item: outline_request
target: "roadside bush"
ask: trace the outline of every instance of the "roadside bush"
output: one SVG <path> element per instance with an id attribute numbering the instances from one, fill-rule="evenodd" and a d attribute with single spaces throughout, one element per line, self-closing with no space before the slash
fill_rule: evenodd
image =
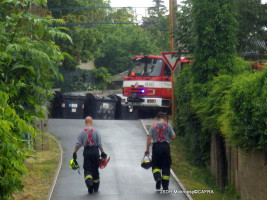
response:
<path id="1" fill-rule="evenodd" d="M 27 169 L 24 164 L 27 155 L 31 155 L 31 151 L 29 150 L 31 145 L 30 140 L 26 139 L 26 135 L 31 135 L 31 137 L 34 137 L 36 133 L 33 127 L 29 126 L 24 120 L 20 119 L 15 110 L 11 108 L 8 104 L 9 99 L 8 94 L 0 91 L 0 147 L 0 189 L 1 199 L 5 200 L 9 198 L 12 194 L 18 190 L 22 190 L 23 186 L 21 184 L 21 176 L 27 172 Z"/>
<path id="2" fill-rule="evenodd" d="M 188 66 L 182 70 L 177 80 L 177 87 L 176 96 L 178 104 L 176 111 L 176 116 L 175 127 L 178 135 L 184 136 L 188 149 L 189 157 L 193 164 L 200 165 L 205 165 L 209 162 L 210 140 L 212 134 L 229 134 L 228 132 L 231 128 L 231 124 L 227 123 L 226 117 L 226 113 L 232 113 L 232 108 L 228 105 L 231 91 L 236 80 L 239 80 L 241 73 L 245 77 L 249 75 L 254 74 L 247 62 L 240 58 L 233 59 L 233 65 L 231 71 L 225 74 L 215 77 L 212 80 L 205 83 L 194 83 L 194 78 L 192 75 L 192 65 Z"/>
<path id="3" fill-rule="evenodd" d="M 193 162 L 198 165 L 206 165 L 209 161 L 210 137 L 214 134 L 221 135 L 222 133 L 226 135 L 232 133 L 231 137 L 236 134 L 237 126 L 243 126 L 242 121 L 243 116 L 238 115 L 240 105 L 236 105 L 242 102 L 243 95 L 236 99 L 234 96 L 236 92 L 233 88 L 236 88 L 237 92 L 239 87 L 237 84 L 240 75 L 247 76 L 253 73 L 248 64 L 240 58 L 237 58 L 236 49 L 236 43 L 237 23 L 235 14 L 236 8 L 235 1 L 231 0 L 227 1 L 209 0 L 198 1 L 192 0 L 193 35 L 195 35 L 194 54 L 194 61 L 192 65 L 183 70 L 177 80 L 177 100 L 178 104 L 176 114 L 177 117 L 175 126 L 178 134 L 184 136 Z M 242 111 L 246 112 L 251 111 L 246 106 Z M 227 115 L 234 119 L 229 121 Z M 245 130 L 250 128 L 246 126 Z M 243 131 L 244 127 L 239 130 Z M 249 138 L 247 143 L 250 143 Z"/>
<path id="4" fill-rule="evenodd" d="M 197 165 L 205 165 L 207 162 L 209 157 L 210 139 L 209 140 L 210 135 L 201 127 L 201 119 L 197 116 L 196 109 L 193 105 L 193 89 L 191 65 L 189 65 L 182 70 L 177 80 L 176 91 L 176 99 L 178 103 L 176 107 L 176 119 L 174 123 L 175 128 L 177 134 L 184 137 L 187 148 L 187 155 L 192 164 Z"/>
<path id="5" fill-rule="evenodd" d="M 103 90 L 107 88 L 107 84 L 111 83 L 110 82 L 109 79 L 111 76 L 111 75 L 108 70 L 108 69 L 104 67 L 100 67 L 98 68 L 95 67 L 94 66 L 93 71 L 95 78 L 95 87 L 98 89 Z"/>
<path id="6" fill-rule="evenodd" d="M 0 139 L 0 199 L 8 199 L 12 193 L 18 190 L 22 190 L 21 180 L 26 170 L 24 163 L 27 156 L 31 156 L 32 152 L 27 148 L 31 146 L 27 138 L 34 138 L 37 133 L 32 126 L 40 119 L 44 118 L 46 107 L 49 103 L 49 100 L 53 94 L 51 90 L 52 86 L 52 79 L 61 77 L 58 71 L 58 66 L 67 54 L 62 53 L 59 46 L 55 45 L 55 38 L 68 39 L 71 43 L 71 39 L 66 33 L 62 33 L 62 28 L 53 26 L 53 22 L 62 23 L 62 20 L 57 20 L 47 16 L 40 17 L 42 13 L 41 8 L 46 6 L 46 1 L 40 0 L 9 0 L 0 2 Z"/>
<path id="7" fill-rule="evenodd" d="M 17 0 L 1 1 L 0 11 L 1 15 L 0 20 L 0 90 L 4 91 L 10 95 L 9 103 L 24 120 L 33 122 L 37 118 L 44 117 L 45 106 L 49 104 L 49 99 L 51 99 L 53 94 L 51 90 L 53 84 L 52 79 L 61 77 L 58 70 L 58 65 L 64 58 L 67 54 L 62 53 L 59 46 L 55 45 L 55 39 L 60 38 L 72 41 L 69 36 L 61 31 L 65 28 L 53 27 L 53 23 L 60 23 L 63 21 L 54 19 L 48 16 L 41 17 L 41 11 L 33 11 L 38 7 L 46 6 L 45 1 L 41 0 L 31 0 L 31 1 Z M 36 12 L 39 14 L 32 14 Z"/>
<path id="8" fill-rule="evenodd" d="M 267 136 L 266 132 L 267 128 L 267 122 L 266 118 L 267 114 L 267 70 L 261 72 L 253 73 L 249 75 L 243 75 L 236 77 L 233 83 L 232 87 L 229 91 L 229 97 L 226 107 L 226 112 L 220 119 L 223 125 L 221 131 L 228 137 L 229 137 L 232 143 L 246 151 L 257 150 L 255 149 L 262 150 L 267 152 Z"/>
<path id="9" fill-rule="evenodd" d="M 231 90 L 233 82 L 237 79 L 239 79 L 240 74 L 244 74 L 244 76 L 248 76 L 252 70 L 247 62 L 240 58 L 234 58 L 232 62 L 233 62 L 232 68 L 230 72 L 221 75 L 213 78 L 213 80 L 205 84 L 194 84 L 195 90 L 193 93 L 196 94 L 193 103 L 192 101 L 192 106 L 195 108 L 197 116 L 201 119 L 201 124 L 204 129 L 209 132 L 214 133 L 221 133 L 220 128 L 222 125 L 219 119 L 225 112 L 225 104 L 227 104 L 229 91 Z M 204 93 L 207 95 L 200 96 Z"/>

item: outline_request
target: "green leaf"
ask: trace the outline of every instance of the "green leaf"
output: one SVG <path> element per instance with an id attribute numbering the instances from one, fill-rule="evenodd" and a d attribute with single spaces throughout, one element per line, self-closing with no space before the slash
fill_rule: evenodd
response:
<path id="1" fill-rule="evenodd" d="M 20 64 L 16 64 L 18 65 L 14 65 L 11 70 L 14 71 L 12 70 L 21 69 L 26 69 L 33 73 L 34 73 L 34 68 L 31 66 L 27 66 Z"/>

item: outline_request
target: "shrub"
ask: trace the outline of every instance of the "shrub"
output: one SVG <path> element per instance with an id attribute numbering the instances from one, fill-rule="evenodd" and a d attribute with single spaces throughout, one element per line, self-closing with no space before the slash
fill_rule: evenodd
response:
<path id="1" fill-rule="evenodd" d="M 257 149 L 267 151 L 267 136 L 266 132 L 267 128 L 267 122 L 266 118 L 267 114 L 267 79 L 266 77 L 267 73 L 267 69 L 263 72 L 259 72 L 248 75 L 241 75 L 235 78 L 233 85 L 229 92 L 229 100 L 225 106 L 226 110 L 225 114 L 219 119 L 223 122 L 222 130 L 224 134 L 230 138 L 233 144 L 237 146 L 242 148 L 243 150 L 248 151 Z"/>
<path id="2" fill-rule="evenodd" d="M 11 108 L 8 104 L 9 97 L 7 94 L 0 91 L 0 147 L 0 184 L 0 189 L 1 199 L 8 199 L 14 192 L 18 190 L 22 190 L 21 179 L 23 175 L 27 172 L 27 168 L 23 165 L 26 158 L 26 156 L 32 154 L 28 147 L 31 146 L 30 140 L 26 139 L 26 135 L 31 135 L 33 138 L 36 133 L 34 129 L 18 116 L 15 110 Z"/>

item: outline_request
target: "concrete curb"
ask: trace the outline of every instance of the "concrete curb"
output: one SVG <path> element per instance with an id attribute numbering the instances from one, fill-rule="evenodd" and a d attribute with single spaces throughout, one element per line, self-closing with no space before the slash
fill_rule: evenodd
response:
<path id="1" fill-rule="evenodd" d="M 56 141 L 57 142 L 60 149 L 60 158 L 56 173 L 53 183 L 51 187 L 48 195 L 47 200 L 50 200 L 54 191 L 55 186 L 60 172 L 62 165 L 63 154 L 63 150 L 60 143 L 54 136 L 50 135 L 52 139 Z"/>
<path id="2" fill-rule="evenodd" d="M 182 183 L 176 175 L 172 169 L 171 170 L 171 174 L 174 179 L 180 187 L 182 190 L 183 191 L 187 191 L 183 184 Z M 184 193 L 185 195 L 188 199 L 188 200 L 192 200 L 194 199 L 190 196 L 191 195 L 186 192 Z"/>
<path id="3" fill-rule="evenodd" d="M 172 169 L 171 170 L 171 174 L 174 179 L 179 186 L 182 190 L 182 191 L 186 191 L 186 189 L 182 183 L 176 175 Z M 140 120 L 141 124 L 142 124 L 145 131 L 148 136 L 148 132 L 146 126 L 143 122 L 143 120 Z M 184 192 L 184 194 L 188 199 L 189 200 L 193 200 L 193 198 L 188 193 Z"/>

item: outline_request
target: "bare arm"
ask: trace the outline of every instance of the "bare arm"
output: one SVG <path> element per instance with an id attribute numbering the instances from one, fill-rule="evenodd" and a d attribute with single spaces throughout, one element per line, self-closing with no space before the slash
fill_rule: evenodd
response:
<path id="1" fill-rule="evenodd" d="M 101 153 L 105 152 L 104 151 L 104 149 L 102 148 L 100 148 Z"/>
<path id="2" fill-rule="evenodd" d="M 75 146 L 74 151 L 75 154 L 79 149 L 77 146 Z"/>
<path id="3" fill-rule="evenodd" d="M 168 123 L 169 131 L 170 139 L 174 140 L 176 137 L 175 133 L 171 125 L 169 124 Z"/>
<path id="4" fill-rule="evenodd" d="M 149 153 L 150 145 L 151 147 L 152 136 L 149 135 L 147 138 L 147 146 L 146 144 L 147 147 L 146 148 L 145 155 L 148 155 Z"/>

